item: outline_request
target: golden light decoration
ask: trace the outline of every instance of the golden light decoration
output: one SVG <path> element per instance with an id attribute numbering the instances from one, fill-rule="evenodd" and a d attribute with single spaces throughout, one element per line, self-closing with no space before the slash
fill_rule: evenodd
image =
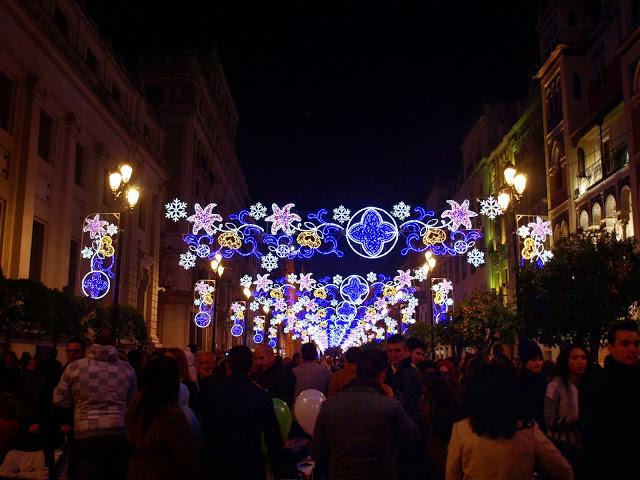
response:
<path id="1" fill-rule="evenodd" d="M 398 292 L 398 290 L 393 286 L 389 285 L 385 287 L 383 291 L 383 296 L 387 297 L 391 297 L 395 296 Z"/>
<path id="2" fill-rule="evenodd" d="M 445 297 L 441 291 L 439 291 L 435 293 L 434 298 L 434 303 L 437 305 L 442 305 L 445 301 Z"/>
<path id="3" fill-rule="evenodd" d="M 112 237 L 108 236 L 104 236 L 101 240 L 99 251 L 104 257 L 108 258 L 114 256 L 115 250 L 112 244 Z"/>
<path id="4" fill-rule="evenodd" d="M 316 231 L 311 230 L 303 231 L 297 235 L 297 241 L 299 245 L 311 248 L 318 248 L 321 244 L 321 240 L 319 236 Z"/>
<path id="5" fill-rule="evenodd" d="M 319 310 L 318 311 L 318 316 L 321 318 L 325 318 L 327 314 L 326 309 L 321 309 Z"/>
<path id="6" fill-rule="evenodd" d="M 213 303 L 213 299 L 211 294 L 209 291 L 202 296 L 202 302 L 207 305 L 211 305 Z"/>
<path id="7" fill-rule="evenodd" d="M 235 315 L 237 319 L 244 319 L 244 312 L 245 311 L 241 310 L 237 312 L 236 311 Z"/>
<path id="8" fill-rule="evenodd" d="M 273 289 L 275 290 L 271 290 L 270 294 L 271 298 L 278 299 L 282 299 L 284 296 L 283 291 L 280 289 Z"/>
<path id="9" fill-rule="evenodd" d="M 239 236 L 236 232 L 233 231 L 229 232 L 225 232 L 219 235 L 217 240 L 220 245 L 227 248 L 232 249 L 236 249 L 240 248 L 242 244 Z"/>
<path id="10" fill-rule="evenodd" d="M 446 232 L 442 229 L 438 228 L 427 228 L 427 232 L 423 235 L 422 240 L 425 245 L 428 246 L 440 244 L 446 241 L 447 236 Z"/>
<path id="11" fill-rule="evenodd" d="M 314 290 L 314 297 L 324 299 L 328 298 L 327 297 L 327 292 L 325 288 L 319 288 Z"/>
<path id="12" fill-rule="evenodd" d="M 533 258 L 536 254 L 536 244 L 534 238 L 529 237 L 524 240 L 523 245 L 524 245 L 521 254 L 524 259 L 529 260 Z"/>

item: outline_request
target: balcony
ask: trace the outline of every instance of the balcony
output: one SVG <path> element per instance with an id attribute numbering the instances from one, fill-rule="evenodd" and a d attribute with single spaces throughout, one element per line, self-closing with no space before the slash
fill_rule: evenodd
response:
<path id="1" fill-rule="evenodd" d="M 577 187 L 575 191 L 575 198 L 578 198 L 599 183 L 612 175 L 627 165 L 629 160 L 626 141 L 615 147 L 603 157 L 597 152 L 598 159 L 581 174 L 579 173 L 576 178 Z"/>

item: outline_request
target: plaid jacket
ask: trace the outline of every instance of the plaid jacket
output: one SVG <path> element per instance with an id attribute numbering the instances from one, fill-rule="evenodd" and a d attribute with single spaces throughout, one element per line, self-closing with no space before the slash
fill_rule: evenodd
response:
<path id="1" fill-rule="evenodd" d="M 120 360 L 115 347 L 93 344 L 85 358 L 73 362 L 67 366 L 53 394 L 53 402 L 57 407 L 74 408 L 74 419 L 75 437 L 80 438 L 109 433 L 120 430 L 125 431 L 125 415 L 129 402 L 137 391 L 136 376 L 129 364 Z"/>

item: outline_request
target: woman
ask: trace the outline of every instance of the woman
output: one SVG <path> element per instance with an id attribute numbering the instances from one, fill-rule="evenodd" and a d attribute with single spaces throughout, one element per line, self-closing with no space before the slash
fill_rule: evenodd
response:
<path id="1" fill-rule="evenodd" d="M 519 345 L 519 350 L 522 367 L 519 380 L 522 399 L 528 415 L 535 420 L 542 431 L 546 433 L 546 428 L 544 416 L 544 400 L 546 392 L 546 377 L 543 371 L 543 359 L 542 352 L 538 344 L 530 340 L 522 340 Z"/>
<path id="2" fill-rule="evenodd" d="M 548 430 L 548 434 L 567 459 L 575 466 L 577 455 L 581 447 L 577 426 L 579 415 L 579 385 L 588 367 L 588 353 L 586 349 L 577 345 L 571 345 L 562 349 L 557 359 L 557 367 L 559 375 L 553 378 L 547 387 L 545 399 L 545 419 Z"/>
<path id="3" fill-rule="evenodd" d="M 465 404 L 470 417 L 454 424 L 448 451 L 446 470 L 446 480 L 492 479 L 497 480 L 528 480 L 532 478 L 535 471 L 542 471 L 548 478 L 556 480 L 573 480 L 573 474 L 571 466 L 538 427 L 519 401 L 517 376 L 513 369 L 502 365 L 488 365 L 470 379 L 465 390 Z"/>
<path id="4" fill-rule="evenodd" d="M 195 440 L 182 410 L 177 403 L 180 386 L 180 380 L 178 364 L 175 359 L 166 356 L 153 359 L 148 365 L 144 373 L 144 385 L 134 398 L 126 416 L 127 434 L 132 453 L 129 465 L 129 478 L 138 480 L 175 479 L 187 480 L 198 478 L 197 454 L 199 446 Z"/>
<path id="5" fill-rule="evenodd" d="M 176 360 L 178 364 L 180 373 L 180 380 L 183 385 L 187 387 L 188 391 L 188 407 L 195 411 L 198 405 L 198 388 L 196 382 L 191 377 L 187 358 L 184 351 L 178 348 L 169 348 L 166 354 Z M 184 398 L 185 394 L 181 392 L 181 397 Z"/>
<path id="6" fill-rule="evenodd" d="M 48 416 L 50 399 L 47 384 L 47 380 L 45 374 L 41 371 L 39 362 L 36 357 L 32 357 L 28 361 L 19 384 L 17 397 L 19 402 L 19 415 L 22 425 L 22 430 L 31 433 L 39 432 Z"/>

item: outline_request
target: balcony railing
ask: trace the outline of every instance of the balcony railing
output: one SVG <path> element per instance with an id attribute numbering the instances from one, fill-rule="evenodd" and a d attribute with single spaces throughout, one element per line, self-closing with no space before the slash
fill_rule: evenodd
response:
<path id="1" fill-rule="evenodd" d="M 579 197 L 601 181 L 607 178 L 628 164 L 629 160 L 626 141 L 616 146 L 606 155 L 600 158 L 592 165 L 583 172 L 578 174 L 576 178 L 577 182 L 577 187 L 575 191 L 575 198 Z"/>

